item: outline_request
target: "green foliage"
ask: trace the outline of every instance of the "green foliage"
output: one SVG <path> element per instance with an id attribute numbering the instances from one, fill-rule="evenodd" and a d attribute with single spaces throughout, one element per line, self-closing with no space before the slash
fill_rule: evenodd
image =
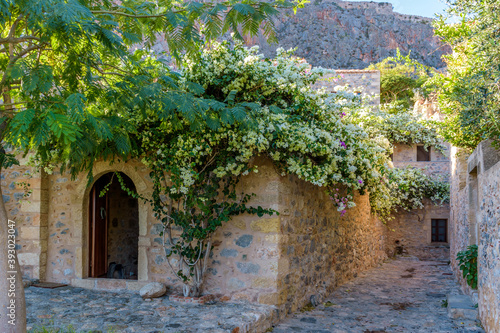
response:
<path id="1" fill-rule="evenodd" d="M 457 260 L 459 264 L 459 267 L 462 272 L 464 278 L 469 286 L 473 289 L 477 289 L 478 277 L 477 263 L 478 253 L 478 245 L 472 245 L 468 246 L 466 250 L 457 253 Z"/>
<path id="2" fill-rule="evenodd" d="M 441 137 L 438 133 L 438 123 L 424 118 L 421 115 L 410 112 L 391 112 L 387 109 L 391 107 L 386 105 L 379 109 L 367 111 L 361 111 L 354 113 L 350 116 L 353 122 L 361 124 L 373 139 L 381 136 L 385 138 L 392 144 L 396 143 L 411 144 L 423 144 L 426 150 L 433 146 L 439 151 L 443 152 L 445 147 L 443 146 Z"/>
<path id="3" fill-rule="evenodd" d="M 370 202 L 373 210 L 384 221 L 389 220 L 392 214 L 399 209 L 410 210 L 423 208 L 425 198 L 430 199 L 434 204 L 439 205 L 449 200 L 450 190 L 448 182 L 438 177 L 426 175 L 422 170 L 417 168 L 408 167 L 406 168 L 389 168 L 384 171 L 380 184 L 372 189 L 370 193 Z M 373 141 L 377 142 L 380 147 L 385 149 L 385 155 L 389 156 L 393 150 L 393 144 L 397 143 L 410 144 L 423 144 L 426 150 L 433 146 L 439 151 L 444 152 L 445 148 L 440 137 L 437 132 L 437 126 L 436 122 L 425 119 L 420 115 L 409 112 L 388 112 L 387 109 L 392 105 L 384 105 L 380 109 L 370 110 L 361 109 L 348 115 L 350 121 L 363 127 Z"/>
<path id="4" fill-rule="evenodd" d="M 168 46 L 169 54 L 160 56 L 179 60 L 184 52 L 195 56 L 199 48 L 230 30 L 238 40 L 245 34 L 256 34 L 258 27 L 263 27 L 265 35 L 271 40 L 275 39 L 273 17 L 278 13 L 277 9 L 292 6 L 287 1 L 263 2 L 251 0 L 200 3 L 164 0 L 149 2 L 134 0 L 117 3 L 113 1 L 80 1 L 48 0 L 32 1 L 24 0 L 9 2 L 1 0 L 0 5 L 1 17 L 0 42 L 0 89 L 4 91 L 0 114 L 3 125 L 0 138 L 23 151 L 33 150 L 40 164 L 58 164 L 71 169 L 73 175 L 82 170 L 91 170 L 95 158 L 126 157 L 136 147 L 131 137 L 135 129 L 127 121 L 130 114 L 139 114 L 146 118 L 149 113 L 161 112 L 166 116 L 179 109 L 194 126 L 204 121 L 200 100 L 193 94 L 197 91 L 180 89 L 176 84 L 177 74 L 157 63 L 162 61 L 149 52 L 160 34 Z M 13 163 L 7 155 L 0 160 L 5 167 Z"/>
<path id="5" fill-rule="evenodd" d="M 257 155 L 269 156 L 277 171 L 283 175 L 292 174 L 310 183 L 324 187 L 341 214 L 355 205 L 351 198 L 354 191 L 371 192 L 374 211 L 384 217 L 398 206 L 408 209 L 420 208 L 424 197 L 433 197 L 437 203 L 444 195 L 431 179 L 418 170 L 391 170 L 388 166 L 388 150 L 381 141 L 388 142 L 382 129 L 376 135 L 384 140 L 373 140 L 367 127 L 355 120 L 355 113 L 365 109 L 356 95 L 342 90 L 335 93 L 312 89 L 312 84 L 327 71 L 320 69 L 309 69 L 308 65 L 293 57 L 291 53 L 280 49 L 275 59 L 265 59 L 255 47 L 249 49 L 238 45 L 231 49 L 227 43 L 214 43 L 197 57 L 189 55 L 185 57 L 181 76 L 173 81 L 179 88 L 190 92 L 198 101 L 205 121 L 193 128 L 189 107 L 173 109 L 170 113 L 156 112 L 147 113 L 147 119 L 136 115 L 131 118 L 137 129 L 133 141 L 139 143 L 135 156 L 151 169 L 154 191 L 150 202 L 157 218 L 163 223 L 168 262 L 174 272 L 185 284 L 185 294 L 199 294 L 211 248 L 211 236 L 223 223 L 240 214 L 274 214 L 273 210 L 251 206 L 251 195 L 238 192 L 239 179 L 251 172 L 259 172 L 253 158 Z"/>
<path id="6" fill-rule="evenodd" d="M 257 48 L 248 49 L 238 44 L 233 50 L 226 44 L 215 43 L 198 57 L 186 56 L 182 77 L 175 83 L 187 90 L 195 83 L 197 92 L 194 96 L 199 99 L 206 121 L 194 129 L 185 112 L 173 110 L 171 114 L 150 113 L 147 119 L 138 116 L 130 120 L 138 125 L 134 140 L 141 143 L 137 150 L 137 157 L 152 170 L 151 176 L 154 186 L 153 198 L 150 202 L 157 217 L 165 225 L 166 247 L 172 269 L 186 284 L 186 293 L 199 294 L 211 247 L 211 236 L 217 228 L 234 216 L 244 213 L 261 215 L 274 213 L 274 211 L 251 205 L 251 195 L 238 192 L 237 184 L 240 177 L 259 170 L 251 162 L 257 154 L 269 156 L 280 173 L 296 175 L 302 179 L 327 188 L 340 183 L 351 190 L 370 188 L 378 179 L 378 169 L 383 167 L 384 158 L 378 154 L 379 150 L 366 136 L 361 128 L 341 121 L 342 113 L 351 108 L 361 107 L 354 94 L 340 93 L 335 95 L 325 91 L 316 92 L 310 85 L 326 71 L 319 69 L 309 70 L 307 65 L 292 57 L 290 53 L 280 50 L 276 59 L 268 60 L 257 54 Z M 344 202 L 338 208 L 342 210 L 354 203 Z"/>
<path id="7" fill-rule="evenodd" d="M 492 0 L 481 1 L 463 0 L 451 1 L 448 13 L 461 18 L 460 23 L 446 24 L 446 17 L 442 17 L 435 22 L 435 31 L 438 36 L 453 49 L 453 53 L 445 57 L 447 65 L 447 73 L 436 76 L 432 81 L 434 86 L 439 88 L 438 97 L 440 108 L 446 115 L 446 120 L 443 124 L 442 133 L 446 140 L 456 146 L 465 148 L 474 149 L 482 140 L 491 139 L 498 143 L 500 139 L 500 52 L 498 46 L 500 39 L 498 32 L 500 28 L 500 13 L 498 1 Z"/>
<path id="8" fill-rule="evenodd" d="M 407 211 L 424 208 L 424 198 L 430 199 L 436 205 L 441 205 L 446 202 L 449 202 L 450 192 L 450 186 L 448 182 L 436 176 L 428 176 L 422 169 L 410 167 L 404 168 L 393 168 L 388 170 L 382 181 L 382 185 L 378 189 L 378 191 L 371 193 L 370 198 L 372 209 L 384 222 L 392 218 L 392 214 L 401 209 Z"/>
<path id="9" fill-rule="evenodd" d="M 372 64 L 366 69 L 373 70 L 379 70 L 381 73 L 381 88 L 380 98 L 382 104 L 392 104 L 400 108 L 394 108 L 391 112 L 396 112 L 402 110 L 406 110 L 412 107 L 417 93 L 420 96 L 428 97 L 429 91 L 425 85 L 429 78 L 436 74 L 435 69 L 424 65 L 411 58 L 409 52 L 406 56 L 402 56 L 398 48 L 396 57 L 389 57 L 376 64 Z"/>

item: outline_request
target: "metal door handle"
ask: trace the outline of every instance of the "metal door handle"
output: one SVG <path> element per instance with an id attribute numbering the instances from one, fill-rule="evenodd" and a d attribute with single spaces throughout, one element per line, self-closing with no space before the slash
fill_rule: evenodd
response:
<path id="1" fill-rule="evenodd" d="M 100 210 L 101 219 L 103 219 L 103 221 L 106 217 L 106 209 L 103 207 L 101 207 Z"/>

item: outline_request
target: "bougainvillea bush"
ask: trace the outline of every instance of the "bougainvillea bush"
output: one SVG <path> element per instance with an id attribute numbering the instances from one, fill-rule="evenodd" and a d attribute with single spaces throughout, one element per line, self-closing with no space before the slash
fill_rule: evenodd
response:
<path id="1" fill-rule="evenodd" d="M 423 144 L 426 150 L 433 146 L 439 151 L 444 152 L 444 147 L 442 139 L 438 134 L 438 128 L 436 122 L 425 118 L 421 115 L 413 112 L 409 110 L 404 112 L 390 112 L 391 105 L 382 105 L 379 109 L 371 110 L 362 109 L 352 114 L 351 117 L 352 121 L 362 125 L 369 134 L 373 137 L 380 135 L 386 138 L 392 143 L 415 144 Z"/>
<path id="2" fill-rule="evenodd" d="M 226 43 L 215 43 L 195 57 L 191 56 L 184 58 L 182 73 L 170 77 L 174 88 L 191 93 L 198 101 L 197 114 L 203 115 L 204 121 L 194 128 L 180 102 L 176 102 L 177 107 L 149 114 L 146 121 L 137 120 L 139 143 L 137 153 L 145 164 L 150 167 L 154 186 L 152 205 L 156 215 L 164 224 L 169 262 L 175 273 L 185 282 L 185 295 L 199 295 L 201 288 L 208 255 L 211 249 L 211 235 L 224 222 L 241 213 L 274 214 L 272 210 L 247 206 L 252 194 L 237 193 L 236 185 L 240 177 L 259 169 L 250 162 L 257 155 L 268 156 L 282 175 L 292 174 L 303 180 L 324 188 L 331 196 L 332 202 L 342 214 L 353 205 L 353 191 L 373 193 L 374 210 L 385 216 L 392 199 L 390 168 L 388 164 L 388 140 L 379 134 L 375 140 L 360 124 L 353 121 L 348 115 L 365 108 L 357 96 L 344 90 L 333 93 L 323 90 L 314 90 L 311 85 L 328 71 L 320 68 L 310 70 L 309 65 L 293 57 L 291 53 L 278 49 L 276 59 L 267 59 L 258 53 L 258 47 L 246 48 L 237 44 L 233 49 Z"/>

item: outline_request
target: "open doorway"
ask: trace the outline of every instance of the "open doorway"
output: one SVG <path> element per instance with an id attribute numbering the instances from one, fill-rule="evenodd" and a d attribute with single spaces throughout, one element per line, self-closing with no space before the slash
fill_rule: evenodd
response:
<path id="1" fill-rule="evenodd" d="M 131 279 L 137 279 L 138 246 L 139 224 L 138 201 L 127 194 L 121 187 L 116 175 L 111 172 L 100 177 L 94 184 L 90 192 L 89 205 L 89 277 Z M 135 191 L 135 187 L 131 179 L 121 172 L 120 174 L 128 189 Z M 107 186 L 104 196 L 100 195 Z"/>

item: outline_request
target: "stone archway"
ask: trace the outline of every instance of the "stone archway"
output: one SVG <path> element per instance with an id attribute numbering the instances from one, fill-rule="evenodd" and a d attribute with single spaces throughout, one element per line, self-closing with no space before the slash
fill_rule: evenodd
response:
<path id="1" fill-rule="evenodd" d="M 97 162 L 94 167 L 93 176 L 95 181 L 90 185 L 84 180 L 80 181 L 75 189 L 75 193 L 78 197 L 76 202 L 80 202 L 76 216 L 75 229 L 81 234 L 77 235 L 78 241 L 78 246 L 76 247 L 75 266 L 75 274 L 78 279 L 84 279 L 89 277 L 89 251 L 88 247 L 89 241 L 89 237 L 88 233 L 89 227 L 88 223 L 89 219 L 88 213 L 89 201 L 89 194 L 96 180 L 106 173 L 113 172 L 121 172 L 131 179 L 134 184 L 136 189 L 139 194 L 146 197 L 150 194 L 150 190 L 141 174 L 138 170 L 145 168 L 141 164 L 136 162 L 118 163 L 111 165 L 107 162 Z M 141 237 L 146 236 L 148 228 L 148 205 L 141 200 L 138 200 L 138 219 L 139 229 L 138 252 L 138 264 L 137 273 L 139 281 L 148 281 L 148 271 L 147 248 L 141 241 Z"/>
<path id="2" fill-rule="evenodd" d="M 89 254 L 89 276 L 104 278 L 113 278 L 137 280 L 139 227 L 138 222 L 138 199 L 130 196 L 122 187 L 116 174 L 111 172 L 105 174 L 95 181 L 90 194 L 89 203 Z M 120 172 L 120 178 L 128 189 L 135 192 L 135 185 L 129 177 Z M 106 188 L 105 194 L 100 193 Z"/>

